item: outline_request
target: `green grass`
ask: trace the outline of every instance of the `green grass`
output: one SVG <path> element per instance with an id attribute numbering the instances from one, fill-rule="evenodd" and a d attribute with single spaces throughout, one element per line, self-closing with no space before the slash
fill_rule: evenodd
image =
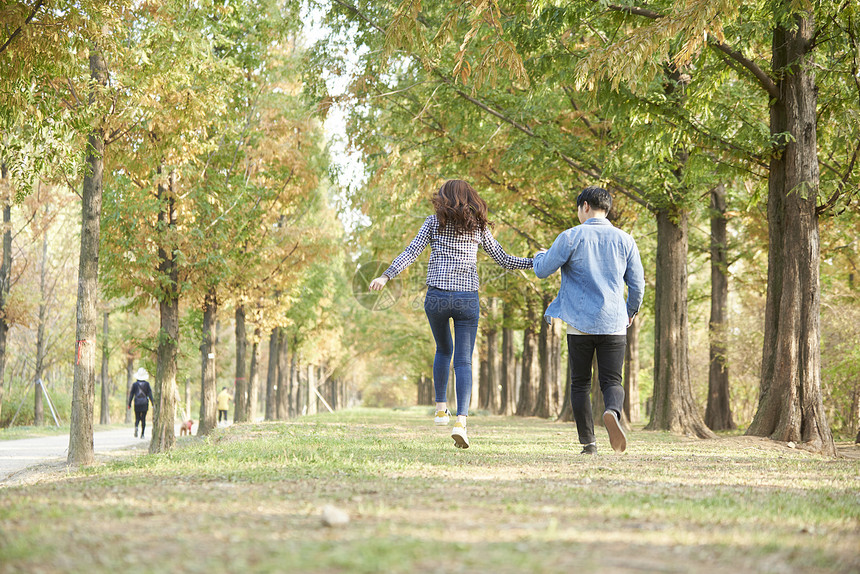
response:
<path id="1" fill-rule="evenodd" d="M 597 572 L 856 572 L 860 567 L 860 464 L 857 459 L 826 459 L 761 439 L 729 436 L 711 442 L 640 430 L 631 434 L 629 452 L 617 456 L 599 434 L 600 455 L 581 457 L 572 425 L 533 419 L 475 416 L 470 419 L 471 449 L 455 450 L 447 428 L 433 427 L 429 408 L 397 409 L 358 409 L 279 423 L 245 424 L 217 430 L 208 439 L 184 438 L 170 454 L 142 456 L 105 464 L 33 485 L 0 489 L 0 572 L 156 572 L 174 569 L 186 572 Z M 350 524 L 330 529 L 321 524 L 321 508 L 332 503 L 350 514 Z"/>

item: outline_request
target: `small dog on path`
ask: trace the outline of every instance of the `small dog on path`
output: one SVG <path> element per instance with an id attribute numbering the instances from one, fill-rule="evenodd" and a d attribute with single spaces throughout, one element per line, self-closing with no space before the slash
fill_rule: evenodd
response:
<path id="1" fill-rule="evenodd" d="M 188 434 L 190 437 L 192 428 L 194 421 L 189 419 L 189 420 L 185 421 L 181 424 L 180 431 L 180 436 Z"/>

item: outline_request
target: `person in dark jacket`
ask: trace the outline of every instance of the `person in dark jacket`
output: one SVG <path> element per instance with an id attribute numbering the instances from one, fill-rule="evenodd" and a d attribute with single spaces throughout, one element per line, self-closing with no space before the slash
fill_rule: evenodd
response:
<path id="1" fill-rule="evenodd" d="M 138 424 L 140 424 L 140 438 L 144 438 L 146 419 L 148 408 L 150 402 L 154 403 L 152 392 L 148 379 L 149 375 L 146 369 L 142 367 L 138 369 L 135 376 L 137 380 L 131 387 L 128 400 L 128 409 L 134 402 L 135 418 L 135 427 L 134 436 L 138 437 Z"/>

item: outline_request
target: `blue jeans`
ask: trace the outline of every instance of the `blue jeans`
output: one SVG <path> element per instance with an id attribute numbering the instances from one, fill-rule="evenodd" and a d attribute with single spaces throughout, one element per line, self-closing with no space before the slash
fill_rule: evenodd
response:
<path id="1" fill-rule="evenodd" d="M 424 307 L 436 345 L 433 374 L 436 402 L 447 402 L 447 387 L 452 357 L 455 375 L 457 402 L 457 415 L 467 416 L 471 397 L 472 379 L 472 355 L 475 343 L 480 312 L 479 298 L 477 291 L 448 291 L 428 286 Z M 452 341 L 450 326 L 451 318 L 454 324 L 454 341 Z"/>

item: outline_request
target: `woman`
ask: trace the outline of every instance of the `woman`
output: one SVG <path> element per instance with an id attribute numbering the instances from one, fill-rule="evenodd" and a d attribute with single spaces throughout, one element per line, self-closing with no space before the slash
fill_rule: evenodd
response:
<path id="1" fill-rule="evenodd" d="M 154 406 L 154 401 L 151 388 L 148 381 L 148 371 L 141 366 L 135 374 L 136 379 L 135 383 L 131 386 L 128 399 L 128 409 L 130 409 L 133 401 L 135 413 L 135 425 L 134 436 L 138 438 L 138 424 L 140 424 L 140 438 L 144 438 L 148 408 L 150 401 Z"/>
<path id="2" fill-rule="evenodd" d="M 370 290 L 381 290 L 387 282 L 408 267 L 429 244 L 431 249 L 426 282 L 428 286 L 425 301 L 425 310 L 436 345 L 433 373 L 436 405 L 435 424 L 446 425 L 449 419 L 446 394 L 451 360 L 453 355 L 457 401 L 457 419 L 452 431 L 452 438 L 458 448 L 469 448 L 466 425 L 471 395 L 472 377 L 471 361 L 480 313 L 478 293 L 479 282 L 476 259 L 478 246 L 482 247 L 499 265 L 507 269 L 532 269 L 532 259 L 507 255 L 490 232 L 487 216 L 487 204 L 466 181 L 449 179 L 432 198 L 435 214 L 427 217 L 415 238 L 383 274 L 370 283 Z M 450 331 L 450 319 L 454 322 L 454 343 Z"/>

